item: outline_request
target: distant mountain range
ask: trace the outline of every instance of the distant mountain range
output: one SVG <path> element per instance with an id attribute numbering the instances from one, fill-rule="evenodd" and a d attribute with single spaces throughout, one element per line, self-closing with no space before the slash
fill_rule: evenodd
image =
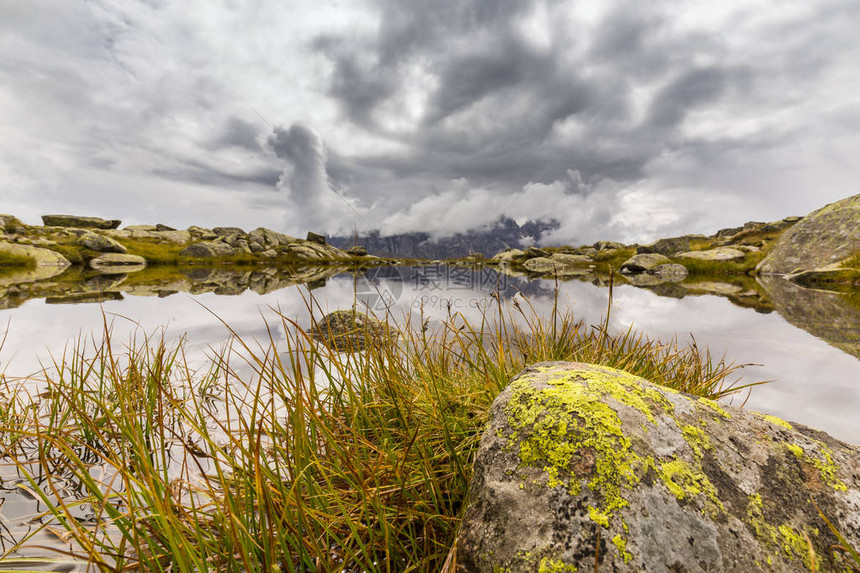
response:
<path id="1" fill-rule="evenodd" d="M 520 226 L 511 218 L 502 218 L 491 225 L 451 236 L 433 239 L 429 233 L 417 232 L 384 236 L 378 231 L 356 237 L 327 237 L 328 244 L 344 250 L 355 245 L 364 246 L 370 254 L 385 257 L 438 259 L 464 257 L 472 253 L 480 253 L 487 258 L 509 247 L 519 248 L 539 243 L 543 234 L 558 227 L 558 223 L 534 222 L 529 221 Z"/>

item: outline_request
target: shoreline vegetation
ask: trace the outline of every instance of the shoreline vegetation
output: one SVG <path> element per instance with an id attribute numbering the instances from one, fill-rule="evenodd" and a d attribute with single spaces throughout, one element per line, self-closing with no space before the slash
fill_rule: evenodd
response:
<path id="1" fill-rule="evenodd" d="M 361 329 L 344 338 L 311 335 L 283 314 L 263 344 L 235 337 L 198 370 L 185 361 L 184 341 L 170 345 L 161 336 L 144 334 L 121 348 L 106 320 L 102 339 L 83 340 L 35 380 L 0 379 L 4 387 L 0 431 L 5 457 L 26 480 L 18 487 L 48 507 L 42 526 L 73 548 L 54 562 L 70 558 L 91 563 L 100 571 L 454 571 L 446 566 L 466 506 L 475 453 L 494 398 L 525 365 L 542 361 L 570 360 L 611 366 L 694 396 L 716 399 L 750 388 L 730 381 L 741 366 L 718 360 L 694 343 L 660 342 L 630 330 L 611 335 L 605 322 L 591 327 L 558 310 L 543 318 L 526 303 L 500 303 L 475 324 L 454 313 L 436 330 L 364 316 Z M 321 312 L 310 297 L 307 308 L 318 317 Z"/>

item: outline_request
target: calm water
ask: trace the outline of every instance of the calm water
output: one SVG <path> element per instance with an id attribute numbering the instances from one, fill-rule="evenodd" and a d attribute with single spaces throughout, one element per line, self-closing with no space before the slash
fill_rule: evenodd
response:
<path id="1" fill-rule="evenodd" d="M 718 357 L 724 354 L 732 362 L 761 364 L 741 371 L 741 383 L 773 379 L 772 383 L 753 389 L 746 407 L 818 428 L 846 442 L 860 443 L 860 359 L 790 323 L 783 315 L 798 323 L 792 309 L 764 314 L 734 305 L 726 298 L 706 295 L 671 298 L 628 285 L 615 286 L 611 326 L 616 329 L 636 328 L 655 338 L 689 340 L 691 336 Z M 44 299 L 30 299 L 17 308 L 0 310 L 0 332 L 8 330 L 6 342 L 0 353 L 0 368 L 7 376 L 24 376 L 57 359 L 76 337 L 101 334 L 105 319 L 111 324 L 115 341 L 125 342 L 137 328 L 149 332 L 164 328 L 169 339 L 187 335 L 191 360 L 203 360 L 211 348 L 220 348 L 229 336 L 219 317 L 244 337 L 266 338 L 266 321 L 277 318 L 273 308 L 305 325 L 310 325 L 307 286 L 295 285 L 260 294 L 246 289 L 243 284 L 208 288 L 217 292 L 194 294 L 116 286 L 114 292 L 123 292 L 124 299 L 85 304 L 46 304 Z M 356 298 L 379 311 L 387 305 L 398 322 L 413 314 L 413 324 L 420 324 L 419 313 L 434 322 L 444 319 L 450 309 L 477 320 L 483 308 L 493 303 L 490 294 L 499 286 L 505 297 L 526 296 L 539 312 L 549 314 L 553 301 L 554 281 L 501 277 L 490 271 L 440 267 L 374 269 L 358 280 L 347 272 L 316 283 L 312 294 L 324 311 L 350 307 Z M 608 289 L 581 280 L 558 284 L 561 305 L 592 324 L 600 320 L 607 307 Z M 806 329 L 820 335 L 836 337 L 827 331 L 830 318 L 818 316 L 819 328 Z M 857 343 L 853 338 L 860 324 L 848 324 L 850 342 Z M 158 294 L 162 296 L 136 296 L 130 293 Z M 846 320 L 843 311 L 832 320 Z M 812 306 L 805 300 L 802 309 Z"/>
<path id="2" fill-rule="evenodd" d="M 266 324 L 279 322 L 277 312 L 294 319 L 305 328 L 310 326 L 309 291 L 320 307 L 314 314 L 350 307 L 357 300 L 381 315 L 389 307 L 390 317 L 401 324 L 439 323 L 452 311 L 478 321 L 484 309 L 496 303 L 490 295 L 498 288 L 504 299 L 528 300 L 540 314 L 550 315 L 557 285 L 561 307 L 593 325 L 601 320 L 606 310 L 610 289 L 584 281 L 556 282 L 499 276 L 492 271 L 437 267 L 374 269 L 359 277 L 346 273 L 328 277 L 318 269 L 308 269 L 300 279 L 274 274 L 195 270 L 153 283 L 125 277 L 97 277 L 79 281 L 44 283 L 13 292 L 0 290 L 0 334 L 6 332 L 5 344 L 0 351 L 0 370 L 7 378 L 24 377 L 52 364 L 79 338 L 100 338 L 106 322 L 111 328 L 115 348 L 136 334 L 164 331 L 168 339 L 187 338 L 187 359 L 201 364 L 230 339 L 224 321 L 244 338 L 267 340 Z M 615 285 L 610 325 L 615 331 L 633 327 L 659 339 L 694 340 L 718 357 L 724 354 L 730 362 L 760 364 L 741 371 L 741 383 L 770 379 L 772 383 L 754 388 L 745 407 L 822 429 L 847 442 L 860 444 L 860 312 L 833 295 L 800 291 L 780 282 L 768 285 L 765 305 L 758 310 L 777 309 L 766 314 L 734 304 L 729 298 L 708 295 L 679 297 L 686 291 L 679 285 L 659 289 L 662 294 L 628 285 Z M 0 553 L 20 558 L 57 557 L 56 551 L 71 548 L 48 530 L 40 528 L 44 506 L 18 486 L 27 483 L 13 467 L 0 465 Z M 19 563 L 22 568 L 42 570 L 59 564 Z M 85 564 L 68 562 L 68 570 L 85 570 Z"/>

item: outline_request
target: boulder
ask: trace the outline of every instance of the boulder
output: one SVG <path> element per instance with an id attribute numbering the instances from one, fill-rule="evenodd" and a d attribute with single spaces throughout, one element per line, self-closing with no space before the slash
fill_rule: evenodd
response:
<path id="1" fill-rule="evenodd" d="M 106 274 L 135 272 L 142 270 L 146 267 L 146 260 L 142 257 L 135 255 L 115 253 L 106 253 L 89 261 L 89 266 L 93 269 Z"/>
<path id="2" fill-rule="evenodd" d="M 265 228 L 260 227 L 250 232 L 248 238 L 248 242 L 255 242 L 267 247 L 275 247 L 288 245 L 299 240 L 294 237 Z"/>
<path id="3" fill-rule="evenodd" d="M 156 224 L 156 228 L 155 230 L 159 232 L 167 232 L 176 231 L 178 230 L 174 228 L 163 224 Z"/>
<path id="4" fill-rule="evenodd" d="M 339 351 L 351 352 L 364 350 L 369 342 L 379 342 L 388 339 L 390 335 L 388 326 L 372 316 L 351 309 L 331 312 L 321 320 L 315 323 L 309 331 L 313 338 L 324 342 L 329 346 Z"/>
<path id="5" fill-rule="evenodd" d="M 860 193 L 829 205 L 815 211 L 783 233 L 777 240 L 771 251 L 758 267 L 759 272 L 763 274 L 785 274 L 803 270 L 817 270 L 832 265 L 836 265 L 860 251 Z"/>
<path id="6" fill-rule="evenodd" d="M 140 224 L 142 225 L 128 225 L 123 228 L 122 231 L 141 232 L 153 232 L 158 230 L 156 225 Z"/>
<path id="7" fill-rule="evenodd" d="M 601 251 L 615 249 L 620 249 L 626 246 L 622 243 L 610 241 L 597 241 L 592 247 L 597 251 Z"/>
<path id="8" fill-rule="evenodd" d="M 346 253 L 352 256 L 359 257 L 363 257 L 368 255 L 368 251 L 365 247 L 356 245 L 346 250 Z"/>
<path id="9" fill-rule="evenodd" d="M 500 263 L 508 263 L 521 261 L 527 258 L 525 252 L 519 249 L 514 248 L 510 248 L 493 256 L 491 260 Z"/>
<path id="10" fill-rule="evenodd" d="M 26 257 L 32 259 L 37 267 L 55 267 L 64 270 L 72 264 L 61 254 L 51 250 L 39 247 L 28 245 L 0 242 L 0 251 L 16 256 Z"/>
<path id="11" fill-rule="evenodd" d="M 671 263 L 669 259 L 663 255 L 655 253 L 649 253 L 645 254 L 636 254 L 622 264 L 620 269 L 624 273 L 635 273 L 644 272 L 660 265 Z"/>
<path id="12" fill-rule="evenodd" d="M 79 245 L 94 251 L 108 253 L 118 253 L 125 254 L 127 251 L 126 247 L 114 240 L 106 236 L 92 232 L 88 232 L 80 237 L 77 241 Z"/>
<path id="13" fill-rule="evenodd" d="M 187 231 L 193 239 L 206 241 L 213 240 L 219 236 L 212 231 L 212 230 L 193 225 L 188 227 Z"/>
<path id="14" fill-rule="evenodd" d="M 5 214 L 0 214 L 0 234 L 4 233 L 8 227 L 18 224 L 17 218 L 11 215 Z"/>
<path id="15" fill-rule="evenodd" d="M 107 220 L 95 217 L 88 217 L 69 215 L 42 215 L 42 222 L 46 226 L 106 229 L 116 229 L 121 225 L 121 220 Z"/>
<path id="16" fill-rule="evenodd" d="M 527 248 L 524 252 L 525 258 L 533 258 L 542 257 L 549 258 L 552 254 L 548 251 L 533 246 Z"/>
<path id="17" fill-rule="evenodd" d="M 690 241 L 689 237 L 676 237 L 660 239 L 648 245 L 638 247 L 635 254 L 644 254 L 655 253 L 670 256 L 683 251 L 688 251 L 690 248 Z"/>
<path id="18" fill-rule="evenodd" d="M 307 234 L 306 240 L 310 242 L 322 245 L 326 245 L 327 244 L 325 235 L 324 235 L 309 231 Z"/>
<path id="19" fill-rule="evenodd" d="M 704 261 L 725 262 L 736 262 L 745 259 L 745 252 L 741 250 L 729 247 L 719 247 L 717 248 L 700 251 L 692 251 L 680 253 L 676 257 L 680 259 L 691 259 Z"/>
<path id="20" fill-rule="evenodd" d="M 508 571 L 621 571 L 746 572 L 755 571 L 807 572 L 829 567 L 833 547 L 839 543 L 811 500 L 853 546 L 860 544 L 860 448 L 843 443 L 822 432 L 765 415 L 682 394 L 612 368 L 578 363 L 542 363 L 526 369 L 496 398 L 475 460 L 468 505 L 459 533 L 456 548 L 457 571 L 462 573 Z M 834 557 L 842 570 L 847 567 L 843 557 Z"/>
<path id="21" fill-rule="evenodd" d="M 292 256 L 301 260 L 310 260 L 327 261 L 344 258 L 346 257 L 346 253 L 334 247 L 309 241 L 299 241 L 286 246 L 283 252 L 289 256 Z"/>
<path id="22" fill-rule="evenodd" d="M 227 237 L 233 235 L 246 235 L 243 229 L 236 227 L 215 227 L 212 229 L 212 233 L 219 237 Z"/>
<path id="23" fill-rule="evenodd" d="M 236 250 L 227 243 L 218 241 L 203 241 L 190 245 L 180 252 L 179 256 L 198 258 L 210 258 L 224 256 L 228 256 L 236 254 Z"/>

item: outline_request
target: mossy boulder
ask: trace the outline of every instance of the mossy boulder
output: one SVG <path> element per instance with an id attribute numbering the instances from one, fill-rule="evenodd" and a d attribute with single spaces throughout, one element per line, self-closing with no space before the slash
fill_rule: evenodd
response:
<path id="1" fill-rule="evenodd" d="M 844 566 L 846 562 L 831 548 L 838 543 L 812 501 L 853 545 L 860 543 L 860 448 L 839 442 L 824 433 L 775 418 L 679 393 L 618 370 L 593 364 L 541 363 L 525 370 L 495 399 L 476 459 L 468 506 L 457 541 L 458 572 L 534 571 L 642 571 L 729 572 L 830 570 L 831 558 Z"/>
<path id="2" fill-rule="evenodd" d="M 782 234 L 767 257 L 761 262 L 758 268 L 761 274 L 786 274 L 807 270 L 818 270 L 833 266 L 839 266 L 841 262 L 860 252 L 860 194 L 828 205 L 811 213 Z"/>

